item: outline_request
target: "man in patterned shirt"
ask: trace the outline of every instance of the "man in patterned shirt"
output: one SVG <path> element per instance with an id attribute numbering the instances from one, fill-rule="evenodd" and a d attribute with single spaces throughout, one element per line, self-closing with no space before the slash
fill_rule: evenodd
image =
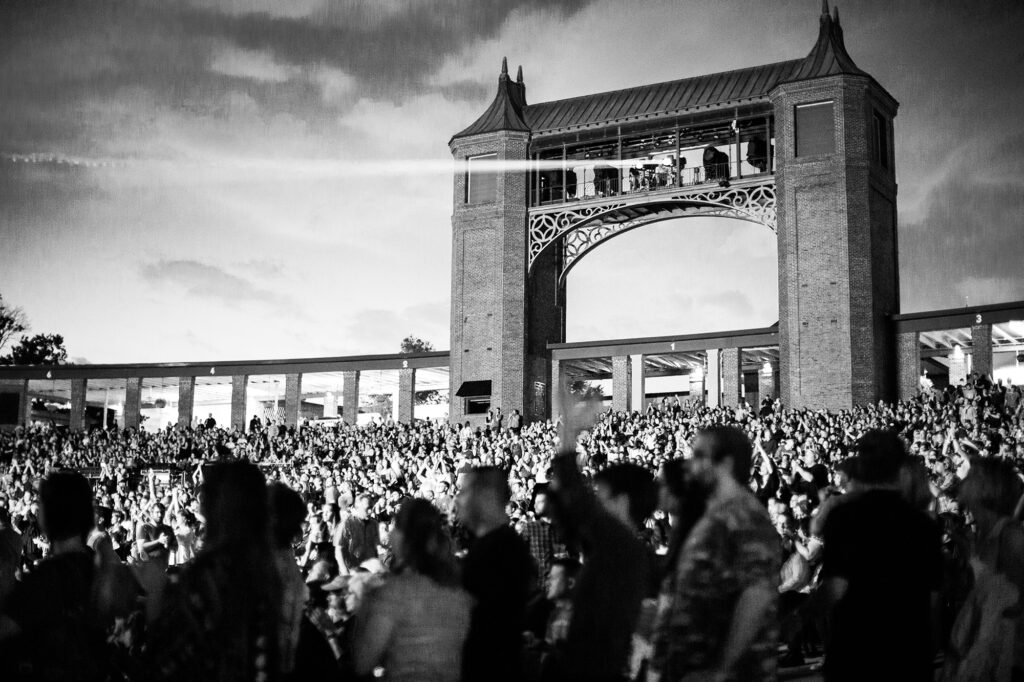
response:
<path id="1" fill-rule="evenodd" d="M 554 555 L 554 538 L 553 529 L 547 513 L 548 485 L 542 483 L 535 486 L 533 492 L 533 510 L 536 517 L 532 520 L 524 520 L 517 529 L 522 537 L 527 541 L 537 574 L 537 589 L 542 592 L 546 592 L 547 580 Z"/>
<path id="2" fill-rule="evenodd" d="M 714 426 L 697 433 L 693 447 L 695 476 L 708 487 L 710 495 L 704 515 L 690 533 L 674 570 L 674 590 L 662 596 L 655 636 L 655 650 L 648 680 L 725 682 L 733 680 L 754 681 L 775 680 L 778 638 L 777 605 L 780 569 L 779 542 L 767 512 L 747 486 L 753 449 L 747 436 L 736 427 Z"/>

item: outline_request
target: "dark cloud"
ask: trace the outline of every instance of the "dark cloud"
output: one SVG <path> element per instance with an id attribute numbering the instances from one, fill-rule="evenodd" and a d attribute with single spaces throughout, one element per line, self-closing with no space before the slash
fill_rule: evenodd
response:
<path id="1" fill-rule="evenodd" d="M 1020 277 L 1020 257 L 1024 243 L 1024 134 L 960 150 L 959 160 L 937 184 L 929 190 L 924 201 L 923 218 L 900 226 L 900 242 L 902 305 L 904 311 L 951 308 L 968 304 L 991 303 L 1024 299 L 1024 277 Z"/>
<path id="2" fill-rule="evenodd" d="M 277 293 L 259 287 L 249 280 L 230 273 L 218 267 L 193 260 L 183 259 L 179 260 L 162 260 L 142 265 L 140 273 L 144 280 L 156 286 L 168 286 L 181 290 L 187 295 L 203 299 L 211 299 L 229 303 L 252 302 L 278 307 L 285 307 L 286 301 Z"/>
<path id="3" fill-rule="evenodd" d="M 275 16 L 265 11 L 239 12 L 244 3 L 232 3 L 233 11 L 166 0 L 65 2 L 38 0 L 10 0 L 0 4 L 0 87 L 6 103 L 0 110 L 0 150 L 11 152 L 63 151 L 67 153 L 133 155 L 133 142 L 145 142 L 159 126 L 167 111 L 191 118 L 230 119 L 238 114 L 239 94 L 265 120 L 285 113 L 306 126 L 309 134 L 320 134 L 361 97 L 397 102 L 419 93 L 439 90 L 427 79 L 447 57 L 458 52 L 468 41 L 491 39 L 514 10 L 543 9 L 563 18 L 581 10 L 590 0 L 551 3 L 533 0 L 510 2 L 455 1 L 404 3 L 377 16 L 349 3 L 331 3 L 307 16 Z M 285 78 L 219 72 L 213 65 L 224 49 L 246 49 L 290 70 Z M 439 88 L 451 99 L 484 100 L 493 86 L 468 80 Z M 354 79 L 350 96 L 332 97 L 320 76 L 323 69 L 334 69 Z M 150 157 L 161 152 L 150 143 L 145 150 Z"/>
<path id="4" fill-rule="evenodd" d="M 363 92 L 372 97 L 388 99 L 423 89 L 424 77 L 434 72 L 446 56 L 457 54 L 467 42 L 492 39 L 513 11 L 545 10 L 553 13 L 552 21 L 569 17 L 590 4 L 590 0 L 528 0 L 481 2 L 474 0 L 439 0 L 435 2 L 406 3 L 408 7 L 378 19 L 371 27 L 348 19 L 353 5 L 341 3 L 305 18 L 275 17 L 265 13 L 231 15 L 198 10 L 181 14 L 191 31 L 227 36 L 239 45 L 256 50 L 267 50 L 284 62 L 299 65 L 325 62 L 346 70 L 360 80 Z"/>

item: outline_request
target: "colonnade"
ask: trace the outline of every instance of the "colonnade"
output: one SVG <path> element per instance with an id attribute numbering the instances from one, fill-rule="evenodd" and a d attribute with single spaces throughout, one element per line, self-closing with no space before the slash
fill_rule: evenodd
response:
<path id="1" fill-rule="evenodd" d="M 251 374 L 231 374 L 230 379 L 231 392 L 229 428 L 245 430 L 251 415 L 247 414 L 249 381 Z M 398 370 L 397 417 L 399 422 L 407 423 L 413 420 L 416 388 L 416 367 L 403 367 Z M 82 431 L 86 424 L 85 413 L 88 391 L 89 376 L 70 377 L 70 405 L 69 428 L 73 431 Z M 289 427 L 301 421 L 303 373 L 284 374 L 285 382 L 283 420 Z M 345 424 L 356 424 L 359 402 L 360 370 L 342 371 L 342 392 L 341 419 Z M 142 376 L 126 376 L 125 380 L 125 397 L 123 405 L 124 428 L 138 428 L 141 424 Z M 188 427 L 194 422 L 195 412 L 196 375 L 178 376 L 178 425 Z M 25 425 L 31 421 L 31 396 L 28 378 L 0 378 L 0 392 L 18 394 L 17 425 Z M 325 397 L 325 416 L 338 416 L 337 395 L 331 394 L 329 399 Z M 120 378 L 104 375 L 102 379 Z"/>
<path id="2" fill-rule="evenodd" d="M 738 347 L 714 348 L 705 350 L 706 362 L 704 367 L 687 375 L 690 379 L 689 395 L 698 397 L 709 406 L 737 407 L 744 393 L 743 349 Z M 613 411 L 645 410 L 647 374 L 644 354 L 631 354 L 611 356 L 612 402 L 611 407 Z M 562 402 L 570 384 L 574 381 L 585 377 L 572 374 L 566 368 L 568 361 L 555 358 L 551 363 L 551 384 L 555 389 L 553 393 L 552 416 L 563 415 L 564 406 Z M 758 400 L 768 397 L 775 398 L 778 394 L 778 363 L 766 363 L 758 372 Z"/>
<path id="3" fill-rule="evenodd" d="M 983 316 L 979 314 L 971 328 L 971 346 L 966 349 L 957 345 L 946 353 L 949 370 L 949 386 L 956 386 L 966 379 L 969 372 L 991 376 L 993 371 L 993 345 L 992 338 L 993 326 L 991 322 L 977 321 Z M 915 396 L 920 391 L 922 371 L 921 366 L 922 354 L 919 329 L 909 329 L 897 333 L 897 356 L 898 398 L 909 399 Z"/>

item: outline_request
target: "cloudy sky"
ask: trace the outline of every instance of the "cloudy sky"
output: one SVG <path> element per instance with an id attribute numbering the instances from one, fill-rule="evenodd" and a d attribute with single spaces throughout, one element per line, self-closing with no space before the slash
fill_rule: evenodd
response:
<path id="1" fill-rule="evenodd" d="M 71 356 L 94 362 L 210 360 L 395 352 L 408 332 L 448 348 L 451 186 L 448 138 L 479 115 L 492 98 L 502 55 L 524 68 L 528 101 L 535 102 L 801 57 L 817 37 L 818 0 L 593 2 L 438 0 L 101 0 L 90 1 L 4 0 L 0 10 L 0 294 L 27 311 L 35 332 L 63 332 Z M 1024 5 L 1018 2 L 843 1 L 840 10 L 850 55 L 901 101 L 896 140 L 904 311 L 1024 299 L 1020 268 L 1024 213 L 1024 134 L 1019 123 L 1024 97 Z M 680 333 L 765 325 L 777 320 L 775 236 L 761 226 L 719 219 L 686 219 L 634 230 L 595 252 L 573 270 L 569 283 L 569 340 Z"/>

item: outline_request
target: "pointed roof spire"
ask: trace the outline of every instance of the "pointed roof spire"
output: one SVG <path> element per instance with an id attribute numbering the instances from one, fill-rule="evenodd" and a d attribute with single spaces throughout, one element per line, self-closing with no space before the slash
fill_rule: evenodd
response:
<path id="1" fill-rule="evenodd" d="M 522 71 L 521 66 L 515 83 L 508 76 L 507 58 L 503 57 L 501 73 L 498 80 L 498 88 L 494 99 L 486 111 L 472 124 L 452 137 L 452 139 L 499 131 L 516 131 L 529 132 L 530 128 L 525 121 L 522 111 L 526 105 L 525 94 L 525 86 L 522 79 Z"/>
<path id="2" fill-rule="evenodd" d="M 518 66 L 516 82 L 520 84 L 524 84 L 522 64 Z"/>
<path id="3" fill-rule="evenodd" d="M 838 26 L 840 22 L 839 19 L 839 10 L 837 5 L 833 9 L 833 19 L 834 23 Z"/>
<path id="4" fill-rule="evenodd" d="M 820 18 L 820 30 L 816 43 L 806 58 L 800 61 L 787 81 L 796 81 L 842 74 L 868 76 L 855 64 L 845 48 L 843 33 L 838 20 L 838 7 L 834 9 L 834 17 L 829 11 L 828 0 L 823 0 L 822 5 L 823 12 Z"/>

